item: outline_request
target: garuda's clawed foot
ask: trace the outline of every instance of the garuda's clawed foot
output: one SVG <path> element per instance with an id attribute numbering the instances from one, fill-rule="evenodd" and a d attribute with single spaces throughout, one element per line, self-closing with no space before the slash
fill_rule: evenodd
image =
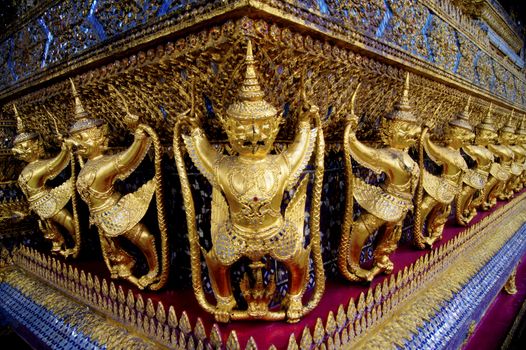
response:
<path id="1" fill-rule="evenodd" d="M 119 263 L 112 266 L 110 270 L 112 280 L 113 279 L 121 278 L 123 279 L 127 279 L 129 280 L 132 275 L 131 271 L 133 266 L 133 262 L 131 262 L 127 264 L 125 263 Z"/>
<path id="2" fill-rule="evenodd" d="M 434 236 L 436 235 L 432 235 L 428 237 L 424 237 L 425 244 L 431 249 L 433 248 L 433 244 L 438 241 L 442 239 L 442 236 L 440 235 Z"/>
<path id="3" fill-rule="evenodd" d="M 67 258 L 72 255 L 74 254 L 74 249 L 66 249 L 64 250 L 60 250 L 59 253 L 61 255 L 66 258 Z"/>
<path id="4" fill-rule="evenodd" d="M 143 276 L 138 279 L 138 284 L 139 288 L 143 289 L 147 287 L 157 281 L 158 279 L 157 273 L 154 271 L 150 271 L 149 273 Z"/>
<path id="5" fill-rule="evenodd" d="M 235 298 L 231 295 L 225 297 L 216 295 L 217 305 L 214 314 L 216 321 L 224 323 L 228 323 L 230 321 L 231 315 L 232 310 L 236 307 L 237 304 Z"/>
<path id="6" fill-rule="evenodd" d="M 287 294 L 282 304 L 286 307 L 286 314 L 288 323 L 296 323 L 300 320 L 303 315 L 302 293 L 294 295 Z"/>
<path id="7" fill-rule="evenodd" d="M 390 260 L 388 256 L 382 256 L 376 261 L 375 266 L 380 270 L 377 274 L 376 272 L 373 277 L 377 275 L 379 272 L 383 272 L 386 274 L 391 274 L 394 268 L 394 263 Z"/>
<path id="8" fill-rule="evenodd" d="M 57 253 L 62 255 L 62 242 L 53 242 L 52 245 L 51 252 L 53 253 Z"/>
<path id="9" fill-rule="evenodd" d="M 371 282 L 374 278 L 375 274 L 373 270 L 367 270 L 357 266 L 349 265 L 349 270 L 352 275 L 356 276 L 357 280 L 362 281 Z"/>

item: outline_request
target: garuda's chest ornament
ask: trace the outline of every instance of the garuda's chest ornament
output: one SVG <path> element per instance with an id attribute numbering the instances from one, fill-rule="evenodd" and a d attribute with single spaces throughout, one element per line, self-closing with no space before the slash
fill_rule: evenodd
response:
<path id="1" fill-rule="evenodd" d="M 209 142 L 195 118 L 187 112 L 179 117 L 175 127 L 174 144 L 176 163 L 180 177 L 187 218 L 191 251 L 193 288 L 200 305 L 222 323 L 234 319 L 254 319 L 277 320 L 286 319 L 290 322 L 296 322 L 318 304 L 324 289 L 324 276 L 321 258 L 319 223 L 321 184 L 323 176 L 323 156 L 324 142 L 317 107 L 310 105 L 300 115 L 295 139 L 286 150 L 279 154 L 271 154 L 271 150 L 278 131 L 281 117 L 275 108 L 267 102 L 257 80 L 250 41 L 247 48 L 245 77 L 236 102 L 230 105 L 221 121 L 226 131 L 233 154 L 228 155 L 216 150 Z M 194 164 L 213 186 L 212 197 L 211 228 L 212 248 L 207 252 L 200 246 L 195 220 L 195 210 L 181 150 L 181 138 Z M 289 286 L 287 295 L 279 311 L 269 310 L 269 302 L 274 297 L 275 283 L 272 275 L 266 282 L 263 277 L 264 257 L 275 259 L 285 266 L 289 275 Z M 249 259 L 254 283 L 250 283 L 249 277 L 245 276 L 240 285 L 242 295 L 248 305 L 246 310 L 238 309 L 230 276 L 230 268 L 243 257 Z M 308 194 L 309 175 L 301 175 L 315 152 L 315 171 L 312 188 L 310 224 L 310 243 L 306 244 L 304 228 L 305 206 Z M 215 306 L 208 302 L 203 290 L 201 275 L 201 252 L 204 256 L 216 301 Z M 302 299 L 307 284 L 310 256 L 314 262 L 315 278 L 315 289 L 307 305 L 303 305 Z M 287 205 L 282 204 L 287 189 L 295 190 Z M 316 127 L 311 127 L 311 120 L 316 121 Z M 183 127 L 190 131 L 181 135 Z"/>
<path id="2" fill-rule="evenodd" d="M 220 179 L 220 185 L 224 193 L 231 197 L 231 201 L 238 205 L 232 209 L 233 220 L 244 226 L 254 227 L 263 226 L 268 221 L 281 217 L 280 211 L 274 208 L 273 202 L 279 202 L 283 193 L 283 188 L 280 188 L 280 179 L 286 176 L 286 170 L 281 168 L 279 161 L 272 155 L 263 161 L 255 164 L 240 163 L 236 157 L 232 157 L 224 158 L 217 175 Z M 246 174 L 252 174 L 248 178 Z M 220 174 L 224 174 L 224 179 Z"/>

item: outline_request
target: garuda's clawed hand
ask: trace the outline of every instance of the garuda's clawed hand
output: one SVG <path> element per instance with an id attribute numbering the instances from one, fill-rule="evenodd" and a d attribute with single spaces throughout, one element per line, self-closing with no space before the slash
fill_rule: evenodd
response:
<path id="1" fill-rule="evenodd" d="M 135 130 L 139 124 L 139 116 L 128 111 L 127 112 L 123 120 L 126 126 L 131 130 Z"/>
<path id="2" fill-rule="evenodd" d="M 177 123 L 182 123 L 180 124 L 186 125 L 191 129 L 193 130 L 199 128 L 200 128 L 200 123 L 199 119 L 191 109 L 188 109 L 182 113 L 177 115 L 176 120 Z"/>

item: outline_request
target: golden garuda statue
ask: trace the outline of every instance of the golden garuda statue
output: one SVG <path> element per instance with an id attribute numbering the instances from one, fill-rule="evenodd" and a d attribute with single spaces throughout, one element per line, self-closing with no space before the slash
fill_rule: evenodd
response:
<path id="1" fill-rule="evenodd" d="M 526 151 L 522 145 L 520 140 L 521 136 L 520 133 L 526 131 L 522 127 L 516 129 L 512 140 L 509 145 L 509 148 L 513 151 L 514 155 L 514 160 L 512 164 L 510 172 L 512 176 L 510 180 L 508 181 L 506 191 L 512 196 L 514 192 L 520 191 L 523 187 L 522 180 L 522 176 L 524 168 L 524 164 L 526 157 Z M 513 110 L 510 118 L 511 119 L 513 115 Z"/>
<path id="2" fill-rule="evenodd" d="M 394 266 L 388 255 L 395 251 L 402 232 L 402 225 L 407 212 L 413 209 L 413 196 L 418 183 L 419 171 L 418 164 L 408 155 L 408 149 L 417 142 L 421 131 L 419 124 L 412 112 L 409 102 L 409 74 L 407 74 L 401 101 L 395 105 L 395 110 L 382 119 L 381 137 L 386 147 L 377 149 L 366 145 L 357 139 L 355 131 L 358 119 L 354 112 L 354 104 L 357 88 L 351 102 L 351 113 L 347 123 L 344 135 L 344 151 L 347 188 L 346 197 L 346 206 L 342 228 L 342 233 L 338 256 L 338 267 L 343 276 L 352 281 L 370 281 L 379 273 L 391 273 Z M 359 178 L 353 176 L 351 158 L 361 165 L 378 174 L 382 173 L 386 175 L 385 182 L 378 186 L 370 185 Z M 360 257 L 364 243 L 379 230 L 381 230 L 377 239 L 372 268 L 366 269 L 360 266 Z M 364 211 L 354 220 L 353 220 L 353 197 Z"/>
<path id="3" fill-rule="evenodd" d="M 415 218 L 413 239 L 416 246 L 422 250 L 427 245 L 431 247 L 437 241 L 441 239 L 444 226 L 451 211 L 451 204 L 460 191 L 464 173 L 468 168 L 466 163 L 460 152 L 460 148 L 472 140 L 474 136 L 472 128 L 465 113 L 461 113 L 457 117 L 450 121 L 444 139 L 444 146 L 439 145 L 431 140 L 428 132 L 429 126 L 424 127 L 420 141 L 419 158 L 419 165 L 421 169 L 421 178 L 415 201 Z M 442 166 L 442 175 L 436 176 L 424 169 L 423 154 L 424 148 L 427 155 L 437 164 Z"/>
<path id="4" fill-rule="evenodd" d="M 156 134 L 149 126 L 138 123 L 138 117 L 129 112 L 125 101 L 126 111 L 125 122 L 134 132 L 134 142 L 125 150 L 116 154 L 107 154 L 108 138 L 108 124 L 100 119 L 89 118 L 82 104 L 72 79 L 71 82 L 75 104 L 75 122 L 70 129 L 70 138 L 66 141 L 73 146 L 77 154 L 87 159 L 78 176 L 76 185 L 81 198 L 87 203 L 90 213 L 90 225 L 95 225 L 98 229 L 103 258 L 113 278 L 124 278 L 142 289 L 147 287 L 152 290 L 160 289 L 166 283 L 168 276 L 168 246 L 162 193 L 161 170 L 161 146 Z M 115 181 L 126 179 L 141 164 L 153 140 L 155 159 L 155 177 L 147 182 L 134 192 L 123 196 L 115 190 Z M 139 249 L 145 257 L 148 270 L 143 276 L 136 276 L 133 270 L 136 260 L 122 248 L 118 237 L 124 237 Z M 141 222 L 149 207 L 155 192 L 158 222 L 161 239 L 161 257 L 159 258 L 157 241 L 146 225 Z"/>
<path id="5" fill-rule="evenodd" d="M 517 132 L 517 138 L 516 145 L 522 147 L 526 153 L 526 117 L 523 119 Z M 526 185 L 526 156 L 523 160 L 522 167 L 523 170 L 521 176 L 521 185 L 518 185 L 519 190 L 525 187 Z"/>
<path id="6" fill-rule="evenodd" d="M 498 132 L 497 144 L 489 144 L 489 150 L 492 151 L 497 158 L 501 169 L 500 169 L 503 174 L 501 178 L 506 180 L 499 181 L 488 191 L 488 197 L 497 198 L 501 200 L 508 200 L 513 196 L 514 192 L 508 188 L 508 184 L 511 183 L 515 176 L 512 172 L 513 171 L 518 174 L 517 167 L 513 165 L 515 155 L 513 151 L 510 147 L 515 137 L 515 129 L 512 123 L 512 118 L 510 117 L 507 122 Z M 508 175 L 505 178 L 504 173 Z"/>
<path id="7" fill-rule="evenodd" d="M 45 236 L 52 244 L 51 251 L 67 257 L 77 257 L 79 253 L 81 240 L 74 186 L 74 176 L 75 168 L 71 151 L 60 135 L 61 149 L 58 155 L 49 159 L 41 159 L 44 155 L 43 143 L 38 134 L 33 132 L 29 132 L 25 130 L 22 119 L 15 105 L 13 106 L 17 123 L 17 129 L 18 133 L 14 140 L 12 151 L 19 159 L 28 163 L 22 171 L 18 179 L 19 186 L 28 200 L 30 209 L 36 213 L 39 218 L 39 226 Z M 70 163 L 72 168 L 72 176 L 60 185 L 52 188 L 46 185 L 47 181 L 56 178 Z M 73 215 L 66 206 L 71 200 Z"/>
<path id="8" fill-rule="evenodd" d="M 496 205 L 498 195 L 499 195 L 510 176 L 510 171 L 500 164 L 495 158 L 498 153 L 494 151 L 496 150 L 495 142 L 498 137 L 497 129 L 495 127 L 491 115 L 491 109 L 492 105 L 490 105 L 488 112 L 482 122 L 477 127 L 477 132 L 476 141 L 486 143 L 487 149 L 491 151 L 495 160 L 491 164 L 489 177 L 478 200 L 476 201 L 480 202 L 480 208 L 484 210 L 488 210 Z"/>
<path id="9" fill-rule="evenodd" d="M 456 220 L 459 225 L 467 226 L 477 214 L 477 207 L 482 204 L 483 194 L 484 187 L 488 181 L 490 170 L 494 160 L 493 153 L 486 148 L 498 134 L 491 130 L 492 125 L 484 122 L 483 122 L 476 127 L 476 132 L 474 144 L 465 144 L 462 148 L 466 155 L 472 159 L 476 165 L 472 168 L 465 171 L 463 177 L 463 182 L 461 191 L 456 198 L 455 212 L 456 216 Z M 467 120 L 469 115 L 469 100 L 464 113 Z"/>
<path id="10" fill-rule="evenodd" d="M 178 117 L 174 132 L 174 150 L 185 206 L 190 246 L 193 288 L 199 304 L 220 322 L 243 319 L 286 320 L 294 323 L 318 304 L 324 289 L 324 274 L 321 255 L 319 217 L 323 170 L 324 141 L 317 107 L 306 102 L 300 114 L 295 139 L 283 152 L 276 154 L 271 151 L 283 116 L 266 100 L 258 81 L 250 40 L 247 45 L 245 62 L 246 66 L 245 76 L 236 101 L 229 106 L 224 117 L 219 118 L 226 132 L 232 153 L 226 154 L 214 148 L 209 142 L 193 111 L 188 111 Z M 182 154 L 181 135 L 191 160 L 213 187 L 212 193 L 211 228 L 212 248 L 208 251 L 201 247 L 196 228 L 194 205 Z M 269 303 L 275 291 L 275 282 L 272 276 L 265 282 L 263 278 L 263 257 L 270 257 L 282 263 L 288 271 L 288 291 L 281 310 L 269 310 Z M 243 257 L 249 258 L 253 284 L 246 274 L 239 287 L 248 306 L 247 310 L 238 308 L 230 278 L 230 268 Z M 310 243 L 306 246 L 304 230 L 305 209 L 310 175 L 301 175 L 315 152 L 315 173 L 312 188 L 310 220 Z M 204 293 L 201 275 L 201 252 L 204 256 L 216 301 L 215 306 L 209 302 Z M 314 261 L 315 288 L 306 306 L 302 302 L 309 276 L 309 256 Z M 284 193 L 294 189 L 294 194 L 284 209 Z M 316 124 L 314 128 L 310 125 L 313 118 Z"/>

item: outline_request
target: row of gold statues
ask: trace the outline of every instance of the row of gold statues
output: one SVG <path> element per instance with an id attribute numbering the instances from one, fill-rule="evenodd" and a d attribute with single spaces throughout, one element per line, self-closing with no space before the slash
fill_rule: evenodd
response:
<path id="1" fill-rule="evenodd" d="M 308 101 L 304 93 L 294 140 L 281 152 L 272 151 L 283 118 L 276 108 L 267 102 L 258 81 L 250 40 L 247 47 L 245 76 L 237 98 L 219 118 L 227 135 L 230 148 L 228 154 L 210 143 L 192 108 L 178 116 L 174 131 L 173 146 L 185 209 L 190 246 L 193 288 L 199 304 L 221 322 L 237 319 L 287 320 L 295 323 L 318 304 L 323 294 L 325 281 L 320 242 L 320 214 L 324 159 L 324 140 L 318 107 Z M 458 224 L 467 226 L 480 209 L 489 210 L 499 200 L 509 199 L 526 183 L 526 130 L 523 124 L 517 132 L 510 122 L 497 132 L 492 122 L 491 107 L 483 121 L 474 129 L 469 122 L 469 100 L 463 113 L 449 122 L 443 145 L 431 140 L 430 125 L 421 126 L 409 103 L 409 75 L 402 96 L 392 112 L 384 116 L 380 130 L 384 148 L 375 148 L 357 139 L 358 118 L 353 111 L 359 85 L 354 92 L 343 138 L 346 175 L 346 204 L 337 263 L 341 274 L 350 281 L 370 281 L 380 273 L 392 273 L 394 266 L 389 256 L 396 250 L 406 215 L 414 215 L 414 245 L 419 248 L 431 247 L 440 238 L 453 206 Z M 13 152 L 28 164 L 20 174 L 19 183 L 33 210 L 39 217 L 41 229 L 52 244 L 52 252 L 66 256 L 77 257 L 81 242 L 76 199 L 77 193 L 90 209 L 89 223 L 97 228 L 104 260 L 112 278 L 126 279 L 140 288 L 161 289 L 168 280 L 168 235 L 164 216 L 160 143 L 154 129 L 140 122 L 138 117 L 127 110 L 124 122 L 134 134 L 133 144 L 118 154 L 108 153 L 108 125 L 102 120 L 89 117 L 71 80 L 75 106 L 75 122 L 69 130 L 69 138 L 58 137 L 62 145 L 60 153 L 52 159 L 42 159 L 43 148 L 38 134 L 24 130 L 21 117 L 15 107 L 19 132 L 14 142 Z M 192 193 L 184 161 L 184 151 L 212 186 L 211 234 L 212 246 L 208 252 L 200 245 Z M 287 268 L 289 285 L 281 309 L 268 308 L 275 291 L 275 281 L 263 279 L 264 257 L 271 257 Z M 115 181 L 125 179 L 137 169 L 153 144 L 155 175 L 134 192 L 124 195 L 115 190 Z M 241 282 L 240 289 L 248 307 L 242 311 L 237 305 L 230 273 L 231 266 L 243 257 L 250 259 L 251 278 L 247 274 Z M 124 238 L 143 252 L 148 269 L 144 275 L 138 276 L 134 273 L 135 259 L 122 247 L 120 238 Z M 374 172 L 386 174 L 384 182 L 376 185 L 369 184 L 352 173 L 352 160 Z M 362 267 L 360 256 L 365 244 L 374 234 L 376 239 L 372 268 Z M 204 293 L 201 266 L 202 257 L 206 263 L 216 303 L 212 304 Z M 70 164 L 72 177 L 60 185 L 52 188 L 45 183 L 62 172 Z M 148 227 L 143 220 L 154 197 L 156 201 L 157 227 Z M 443 173 L 434 176 L 424 168 L 424 154 L 441 167 Z M 304 297 L 311 266 L 314 270 L 315 288 L 308 298 Z M 310 195 L 309 238 L 305 232 L 305 209 Z M 419 159 L 414 161 L 408 153 L 412 146 L 418 146 Z M 353 217 L 354 199 L 362 210 L 358 217 Z M 460 150 L 476 164 L 469 169 Z M 290 199 L 284 203 L 284 194 L 290 194 Z M 310 163 L 314 171 L 304 171 Z"/>

